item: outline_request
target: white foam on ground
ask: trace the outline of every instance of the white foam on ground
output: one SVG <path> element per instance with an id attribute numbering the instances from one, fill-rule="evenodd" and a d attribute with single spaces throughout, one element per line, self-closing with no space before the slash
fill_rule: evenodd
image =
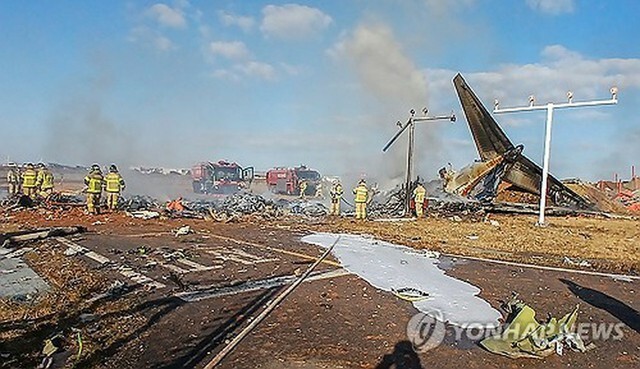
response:
<path id="1" fill-rule="evenodd" d="M 488 302 L 477 296 L 481 290 L 476 286 L 447 275 L 438 266 L 439 261 L 438 256 L 431 252 L 417 250 L 383 241 L 350 234 L 317 233 L 303 237 L 302 241 L 327 248 L 333 244 L 339 236 L 340 240 L 332 252 L 346 270 L 357 275 L 378 289 L 387 291 L 409 287 L 429 293 L 429 299 L 413 302 L 413 305 L 419 310 L 442 320 L 459 326 L 494 327 L 499 325 L 500 312 L 493 308 Z"/>

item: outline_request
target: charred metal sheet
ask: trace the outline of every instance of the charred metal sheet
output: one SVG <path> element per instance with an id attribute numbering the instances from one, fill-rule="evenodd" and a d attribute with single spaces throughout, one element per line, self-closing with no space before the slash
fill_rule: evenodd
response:
<path id="1" fill-rule="evenodd" d="M 457 74 L 453 81 L 481 160 L 486 161 L 500 156 L 514 148 L 513 144 L 465 81 L 461 75 Z M 504 180 L 521 190 L 539 195 L 542 173 L 542 169 L 532 161 L 523 155 L 519 155 L 515 162 L 505 173 Z M 558 205 L 567 206 L 583 209 L 592 209 L 593 205 L 563 184 L 553 176 L 549 174 L 549 194 L 553 202 Z"/>

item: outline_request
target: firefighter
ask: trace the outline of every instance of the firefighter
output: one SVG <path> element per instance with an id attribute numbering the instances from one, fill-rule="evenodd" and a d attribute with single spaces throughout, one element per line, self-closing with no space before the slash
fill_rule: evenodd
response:
<path id="1" fill-rule="evenodd" d="M 413 192 L 413 196 L 415 204 L 416 216 L 419 218 L 423 216 L 423 212 L 426 196 L 426 190 L 424 186 L 419 182 L 418 181 L 416 187 Z"/>
<path id="2" fill-rule="evenodd" d="M 88 187 L 86 188 L 87 198 L 87 202 L 86 204 L 88 213 L 93 214 L 98 214 L 104 179 L 100 168 L 98 164 L 93 164 L 88 175 L 84 179 L 84 184 Z"/>
<path id="3" fill-rule="evenodd" d="M 316 198 L 320 198 L 324 199 L 324 198 L 322 190 L 322 184 L 320 183 L 318 183 L 316 187 L 315 196 Z"/>
<path id="4" fill-rule="evenodd" d="M 331 203 L 330 215 L 340 216 L 340 205 L 341 199 L 343 195 L 343 189 L 340 181 L 335 181 L 330 191 Z"/>
<path id="5" fill-rule="evenodd" d="M 105 176 L 104 181 L 105 190 L 107 194 L 107 206 L 109 210 L 113 210 L 117 209 L 119 197 L 121 192 L 125 189 L 126 185 L 115 164 L 112 164 L 109 169 L 109 173 Z"/>
<path id="6" fill-rule="evenodd" d="M 12 162 L 8 164 L 9 169 L 7 173 L 7 180 L 9 188 L 9 195 L 11 196 L 19 194 L 20 190 L 20 185 L 21 179 L 20 172 L 18 166 Z"/>
<path id="7" fill-rule="evenodd" d="M 306 191 L 308 187 L 308 184 L 306 180 L 302 180 L 299 185 L 300 195 L 300 199 L 305 199 Z"/>
<path id="8" fill-rule="evenodd" d="M 366 181 L 363 179 L 361 179 L 357 187 L 353 189 L 353 193 L 355 196 L 354 203 L 355 201 L 356 219 L 366 219 L 366 210 L 369 190 L 366 186 Z"/>
<path id="9" fill-rule="evenodd" d="M 53 191 L 54 187 L 54 177 L 52 172 L 48 169 L 44 163 L 39 163 L 37 172 L 36 185 L 38 193 L 41 197 L 46 199 L 50 196 Z"/>
<path id="10" fill-rule="evenodd" d="M 36 191 L 37 187 L 36 188 L 37 173 L 32 163 L 27 163 L 24 171 L 21 175 L 22 183 L 23 194 L 30 197 L 34 199 L 36 195 Z"/>

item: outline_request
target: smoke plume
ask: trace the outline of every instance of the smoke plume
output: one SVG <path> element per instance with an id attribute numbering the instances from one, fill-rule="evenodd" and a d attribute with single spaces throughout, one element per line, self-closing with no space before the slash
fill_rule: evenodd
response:
<path id="1" fill-rule="evenodd" d="M 361 141 L 357 144 L 368 153 L 375 152 L 378 156 L 372 158 L 371 154 L 355 159 L 357 167 L 363 168 L 368 174 L 378 178 L 383 189 L 403 181 L 406 164 L 406 151 L 407 133 L 403 134 L 386 153 L 382 154 L 380 150 L 399 128 L 393 126 L 394 120 L 399 120 L 403 123 L 407 121 L 409 109 L 419 110 L 428 105 L 428 94 L 425 74 L 416 66 L 388 26 L 380 22 L 370 22 L 361 24 L 348 34 L 331 50 L 331 54 L 336 60 L 345 62 L 355 78 L 358 86 L 358 93 L 365 97 L 367 110 L 373 113 L 351 124 L 357 125 L 361 132 Z M 432 128 L 424 125 L 416 129 L 416 139 L 415 162 L 420 164 L 415 166 L 414 173 L 425 175 L 426 171 L 435 170 L 434 163 L 426 163 L 424 159 L 430 153 L 437 152 L 439 145 Z M 352 175 L 358 176 L 359 172 Z"/>

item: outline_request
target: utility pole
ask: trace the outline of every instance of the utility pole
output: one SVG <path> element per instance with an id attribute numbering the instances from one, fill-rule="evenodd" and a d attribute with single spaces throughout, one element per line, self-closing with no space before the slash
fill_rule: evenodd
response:
<path id="1" fill-rule="evenodd" d="M 413 172 L 415 136 L 415 124 L 419 122 L 429 122 L 443 120 L 448 120 L 452 122 L 456 120 L 455 114 L 435 116 L 427 116 L 428 110 L 427 108 L 422 108 L 423 116 L 416 117 L 414 108 L 410 110 L 410 116 L 404 126 L 400 121 L 396 121 L 396 125 L 401 128 L 390 140 L 381 151 L 386 152 L 389 148 L 404 131 L 408 129 L 408 134 L 407 157 L 405 179 L 405 201 L 404 208 L 405 216 L 410 214 L 410 208 L 411 196 L 410 189 L 413 176 Z"/>
<path id="2" fill-rule="evenodd" d="M 535 105 L 535 98 L 533 95 L 529 97 L 529 106 L 525 107 L 518 107 L 499 109 L 499 101 L 495 100 L 493 113 L 496 114 L 518 112 L 529 111 L 546 110 L 545 136 L 543 160 L 543 169 L 541 182 L 539 218 L 537 224 L 539 226 L 545 226 L 545 214 L 549 168 L 551 137 L 551 133 L 554 110 L 559 109 L 567 108 L 588 107 L 604 105 L 612 105 L 617 104 L 617 94 L 618 90 L 615 86 L 610 89 L 611 99 L 607 100 L 597 100 L 591 101 L 573 102 L 573 94 L 571 91 L 567 92 L 568 103 L 548 103 L 545 105 Z"/>

